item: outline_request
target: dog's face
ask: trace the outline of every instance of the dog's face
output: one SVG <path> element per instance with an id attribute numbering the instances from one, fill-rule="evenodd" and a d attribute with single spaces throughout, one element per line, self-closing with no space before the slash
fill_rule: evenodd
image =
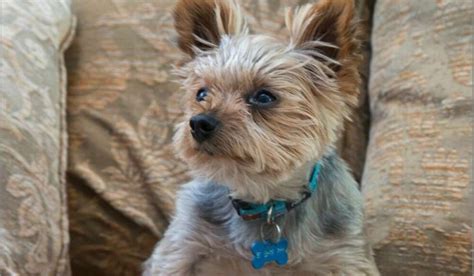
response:
<path id="1" fill-rule="evenodd" d="M 179 154 L 189 165 L 194 174 L 228 185 L 234 190 L 253 194 L 255 198 L 265 200 L 278 193 L 276 184 L 288 178 L 296 168 L 309 161 L 319 158 L 325 149 L 334 143 L 341 126 L 357 99 L 359 80 L 357 73 L 357 55 L 358 43 L 355 39 L 355 29 L 352 23 L 352 0 L 324 0 L 312 6 L 308 5 L 288 14 L 286 20 L 290 33 L 290 42 L 278 41 L 268 36 L 249 34 L 241 9 L 232 0 L 183 0 L 178 3 L 175 13 L 176 26 L 179 36 L 179 44 L 182 50 L 190 55 L 191 60 L 177 70 L 185 91 L 184 97 L 185 116 L 175 135 L 175 145 Z"/>

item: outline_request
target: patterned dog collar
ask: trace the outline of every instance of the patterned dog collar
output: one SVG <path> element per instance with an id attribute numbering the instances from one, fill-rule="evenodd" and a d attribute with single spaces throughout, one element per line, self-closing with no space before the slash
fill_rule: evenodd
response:
<path id="1" fill-rule="evenodd" d="M 268 211 L 273 206 L 272 219 L 283 215 L 296 207 L 301 204 L 308 199 L 317 188 L 318 184 L 318 178 L 321 168 L 320 162 L 317 162 L 313 168 L 308 185 L 307 186 L 307 190 L 303 192 L 302 198 L 296 201 L 272 200 L 268 201 L 267 203 L 261 204 L 252 203 L 237 199 L 231 199 L 234 207 L 239 215 L 243 219 L 247 221 L 251 220 L 266 219 Z"/>

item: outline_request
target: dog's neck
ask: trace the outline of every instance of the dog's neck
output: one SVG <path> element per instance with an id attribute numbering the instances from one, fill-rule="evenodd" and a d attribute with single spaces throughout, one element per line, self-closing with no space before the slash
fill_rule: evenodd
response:
<path id="1" fill-rule="evenodd" d="M 261 203 L 247 202 L 240 199 L 232 199 L 233 205 L 239 215 L 245 220 L 254 220 L 264 218 L 271 220 L 284 215 L 301 204 L 308 200 L 317 189 L 319 176 L 321 168 L 321 162 L 317 162 L 312 168 L 309 178 L 305 186 L 301 190 L 300 198 L 294 200 L 290 200 L 278 198 L 274 198 L 265 203 Z"/>
<path id="2" fill-rule="evenodd" d="M 302 197 L 302 193 L 306 188 L 310 179 L 314 166 L 321 160 L 315 159 L 306 162 L 294 169 L 284 180 L 271 182 L 271 180 L 256 177 L 249 179 L 246 184 L 240 183 L 230 188 L 231 192 L 231 197 L 248 202 L 257 203 L 265 203 L 271 200 L 277 200 L 294 201 L 299 199 Z"/>
<path id="3" fill-rule="evenodd" d="M 290 263 L 302 259 L 307 252 L 314 252 L 315 248 L 309 247 L 319 244 L 319 237 L 326 235 L 339 235 L 343 233 L 359 234 L 362 223 L 362 200 L 356 183 L 346 165 L 334 152 L 333 154 L 325 155 L 320 161 L 322 165 L 317 189 L 309 199 L 302 204 L 276 220 L 283 230 L 285 236 L 289 242 Z M 224 212 L 232 212 L 233 227 L 238 230 L 233 232 L 236 236 L 235 241 L 243 255 L 248 254 L 248 249 L 254 241 L 260 239 L 259 230 L 261 225 L 266 220 L 243 221 L 230 205 Z"/>

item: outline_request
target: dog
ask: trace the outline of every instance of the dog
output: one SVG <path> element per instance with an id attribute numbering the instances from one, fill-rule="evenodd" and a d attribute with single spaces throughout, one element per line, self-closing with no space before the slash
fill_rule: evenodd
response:
<path id="1" fill-rule="evenodd" d="M 144 265 L 144 275 L 379 275 L 363 231 L 363 201 L 357 185 L 345 163 L 335 153 L 334 146 L 345 120 L 349 119 L 358 97 L 360 80 L 358 69 L 361 59 L 359 33 L 353 0 L 323 0 L 288 11 L 285 20 L 290 35 L 287 42 L 264 35 L 251 34 L 241 9 L 235 0 L 178 0 L 174 14 L 179 48 L 190 58 L 176 70 L 185 91 L 183 97 L 185 113 L 183 122 L 178 125 L 173 141 L 178 155 L 187 162 L 194 180 L 184 185 L 177 197 L 176 213 L 162 239 Z"/>

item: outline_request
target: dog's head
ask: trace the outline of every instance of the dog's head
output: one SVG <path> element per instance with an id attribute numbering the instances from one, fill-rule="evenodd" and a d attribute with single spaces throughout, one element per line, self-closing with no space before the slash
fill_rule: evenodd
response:
<path id="1" fill-rule="evenodd" d="M 289 11 L 285 19 L 290 35 L 290 41 L 279 41 L 269 36 L 250 33 L 241 8 L 232 0 L 180 0 L 175 11 L 175 22 L 179 37 L 179 46 L 191 59 L 177 70 L 185 91 L 183 95 L 185 114 L 184 121 L 179 125 L 175 137 L 175 145 L 179 154 L 189 165 L 194 174 L 229 186 L 240 194 L 251 194 L 253 198 L 264 201 L 278 193 L 278 183 L 286 180 L 301 164 L 320 158 L 326 148 L 333 144 L 341 127 L 357 100 L 359 77 L 357 72 L 359 43 L 356 37 L 356 28 L 353 18 L 353 0 L 324 0 Z"/>

